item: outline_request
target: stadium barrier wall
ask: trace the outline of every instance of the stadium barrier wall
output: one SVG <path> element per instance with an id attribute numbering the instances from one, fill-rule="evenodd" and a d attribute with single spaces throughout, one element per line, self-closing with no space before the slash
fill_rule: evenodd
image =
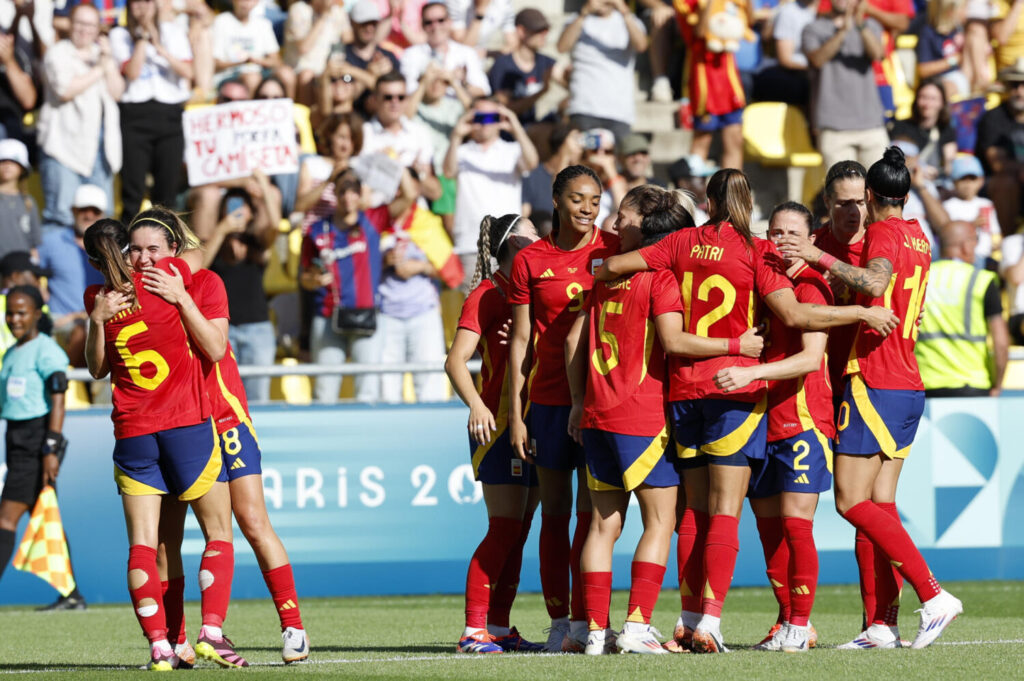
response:
<path id="1" fill-rule="evenodd" d="M 270 515 L 292 558 L 300 596 L 461 593 L 468 559 L 487 528 L 480 487 L 473 481 L 465 425 L 468 411 L 459 403 L 441 405 L 305 407 L 256 407 L 253 416 L 263 452 L 263 476 Z M 1024 397 L 999 398 L 932 400 L 903 473 L 898 502 L 905 523 L 940 579 L 1024 579 Z M 61 508 L 82 593 L 93 603 L 126 601 L 125 576 L 127 549 L 123 518 L 112 475 L 112 428 L 106 410 L 68 413 L 65 430 L 71 445 L 58 483 Z M 831 492 L 821 498 L 815 526 L 823 583 L 854 583 L 857 579 L 853 553 L 853 529 L 835 513 Z M 752 515 L 746 510 L 741 525 L 741 548 L 734 585 L 764 585 L 764 564 Z M 42 580 L 8 567 L 0 584 L 0 604 L 48 602 L 55 594 Z M 235 598 L 267 598 L 267 592 L 252 552 L 236 527 Z M 639 510 L 633 507 L 614 557 L 615 588 L 628 587 L 630 558 L 640 532 Z M 199 598 L 195 578 L 204 540 L 190 513 L 184 547 L 189 599 Z M 525 554 L 521 590 L 539 592 L 537 553 L 538 516 Z M 675 589 L 675 568 L 670 564 L 665 588 Z"/>

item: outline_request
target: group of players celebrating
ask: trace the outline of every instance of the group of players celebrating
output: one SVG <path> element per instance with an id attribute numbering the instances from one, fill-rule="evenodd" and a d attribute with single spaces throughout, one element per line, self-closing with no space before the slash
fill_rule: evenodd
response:
<path id="1" fill-rule="evenodd" d="M 911 179 L 901 151 L 892 147 L 868 170 L 850 160 L 831 167 L 824 184 L 829 223 L 811 239 L 812 215 L 802 204 L 782 203 L 770 215 L 768 241 L 751 235 L 752 192 L 742 171 L 722 169 L 707 184 L 709 223 L 696 227 L 688 198 L 650 185 L 632 189 L 621 202 L 613 234 L 596 226 L 602 190 L 598 177 L 585 166 L 569 166 L 553 181 L 554 230 L 542 240 L 529 220 L 513 215 L 483 219 L 475 288 L 466 300 L 446 366 L 456 390 L 471 409 L 468 424 L 472 461 L 489 513 L 488 531 L 470 561 L 466 589 L 466 625 L 456 650 L 467 653 L 527 651 L 610 653 L 727 652 L 720 623 L 738 552 L 738 523 L 745 496 L 755 514 L 780 618 L 757 649 L 802 653 L 817 644 L 810 618 L 819 573 L 812 529 L 819 494 L 835 483 L 836 510 L 854 526 L 866 624 L 845 649 L 927 647 L 963 611 L 961 602 L 941 588 L 900 521 L 895 504 L 897 482 L 924 410 L 924 392 L 913 351 L 931 262 L 930 244 L 916 221 L 901 218 Z M 551 624 L 546 644 L 527 642 L 509 622 L 526 540 L 537 503 L 542 507 L 539 547 L 541 587 Z M 620 535 L 631 493 L 637 496 L 644 528 L 632 561 L 629 603 L 621 632 L 609 627 L 613 545 Z M 673 532 L 677 533 L 678 580 L 682 607 L 671 640 L 661 643 L 649 624 L 662 584 Z M 911 584 L 923 604 L 919 630 L 911 644 L 901 640 L 896 624 L 903 579 Z M 477 390 L 466 364 L 477 350 L 482 358 L 481 390 Z M 570 541 L 574 475 L 576 528 Z"/>
<path id="2" fill-rule="evenodd" d="M 263 496 L 259 447 L 237 365 L 228 340 L 228 303 L 224 284 L 217 275 L 202 268 L 197 238 L 175 214 L 159 207 L 142 212 L 127 226 L 113 219 L 102 219 L 85 231 L 84 244 L 89 261 L 104 275 L 105 284 L 87 288 L 85 301 L 90 320 L 85 354 L 90 372 L 96 379 L 111 374 L 115 444 L 113 456 L 115 480 L 121 495 L 130 545 L 127 578 L 132 606 L 151 648 L 150 670 L 161 671 L 191 667 L 198 657 L 225 667 L 248 666 L 223 631 L 233 575 L 232 513 L 253 549 L 280 618 L 285 663 L 303 660 L 309 655 L 309 640 L 302 623 L 291 566 L 283 545 L 270 524 Z M 206 541 L 198 575 L 203 619 L 194 649 L 187 638 L 183 606 L 184 582 L 181 553 L 187 507 L 191 505 Z"/>

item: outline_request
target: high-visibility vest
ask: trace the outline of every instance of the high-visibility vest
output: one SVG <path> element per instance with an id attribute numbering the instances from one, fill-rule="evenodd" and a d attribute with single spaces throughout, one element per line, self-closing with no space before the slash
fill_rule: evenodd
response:
<path id="1" fill-rule="evenodd" d="M 938 260 L 931 265 L 922 321 L 915 351 L 925 389 L 970 387 L 988 390 L 992 385 L 992 371 L 988 341 L 988 327 L 984 312 L 984 298 L 986 290 L 995 279 L 995 273 L 977 268 L 970 264 L 954 260 Z"/>

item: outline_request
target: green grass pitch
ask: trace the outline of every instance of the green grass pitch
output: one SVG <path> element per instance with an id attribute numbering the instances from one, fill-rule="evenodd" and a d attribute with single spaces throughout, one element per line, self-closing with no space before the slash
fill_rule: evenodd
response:
<path id="1" fill-rule="evenodd" d="M 965 603 L 965 614 L 928 650 L 840 651 L 829 649 L 852 638 L 859 631 L 858 594 L 855 586 L 826 586 L 819 588 L 812 620 L 819 632 L 821 647 L 802 656 L 750 651 L 774 621 L 775 605 L 769 589 L 736 588 L 729 595 L 722 624 L 727 644 L 735 651 L 727 655 L 607 656 L 593 659 L 578 655 L 457 655 L 452 651 L 462 627 L 463 598 L 454 596 L 303 599 L 301 606 L 313 649 L 309 663 L 282 667 L 276 615 L 269 600 L 232 602 L 225 630 L 252 665 L 248 670 L 226 670 L 202 666 L 188 673 L 189 680 L 241 674 L 270 678 L 301 677 L 360 679 L 439 679 L 608 681 L 619 680 L 741 679 L 745 681 L 811 679 L 871 681 L 925 679 L 1024 679 L 1024 582 L 971 582 L 946 585 Z M 129 605 L 91 607 L 87 612 L 40 614 L 26 608 L 0 607 L 0 677 L 110 679 L 138 675 L 137 666 L 146 661 L 148 650 Z M 521 594 L 513 611 L 513 621 L 528 639 L 543 640 L 547 619 L 539 594 Z M 677 593 L 666 589 L 659 600 L 654 623 L 663 632 L 670 634 L 678 611 Z M 905 639 L 913 639 L 917 629 L 916 600 L 908 587 L 904 595 L 900 629 Z M 612 604 L 612 627 L 620 627 L 625 611 L 627 593 L 615 592 Z M 186 610 L 192 637 L 198 629 L 198 603 L 189 603 Z"/>

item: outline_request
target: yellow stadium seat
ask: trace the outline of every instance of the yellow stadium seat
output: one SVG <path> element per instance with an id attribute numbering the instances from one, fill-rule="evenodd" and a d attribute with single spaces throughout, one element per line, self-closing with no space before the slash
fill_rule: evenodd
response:
<path id="1" fill-rule="evenodd" d="M 1003 385 L 1003 390 L 1020 390 L 1024 389 L 1024 360 L 1016 359 L 1010 359 L 1007 366 L 1006 372 L 1004 376 Z"/>
<path id="2" fill-rule="evenodd" d="M 896 37 L 895 44 L 896 49 L 901 50 L 906 50 L 915 51 L 918 41 L 918 36 L 915 34 L 902 34 Z"/>
<path id="3" fill-rule="evenodd" d="M 68 388 L 65 394 L 65 408 L 69 410 L 76 410 L 89 408 L 91 405 L 89 397 L 88 384 L 84 382 L 75 380 L 68 381 Z"/>
<path id="4" fill-rule="evenodd" d="M 823 163 L 822 156 L 811 143 L 807 120 L 797 107 L 777 102 L 758 102 L 748 105 L 744 112 L 742 127 L 744 142 L 744 152 L 747 159 L 766 166 L 817 167 Z"/>
<path id="5" fill-rule="evenodd" d="M 910 117 L 915 95 L 913 82 L 909 79 L 901 61 L 894 52 L 882 62 L 883 70 L 892 89 L 892 93 L 895 110 L 895 119 L 902 120 Z"/>
<path id="6" fill-rule="evenodd" d="M 312 381 L 308 376 L 292 375 L 271 379 L 271 400 L 284 400 L 287 404 L 308 405 L 312 403 Z M 281 359 L 280 364 L 287 366 L 293 366 L 298 364 L 298 360 L 290 357 Z"/>

